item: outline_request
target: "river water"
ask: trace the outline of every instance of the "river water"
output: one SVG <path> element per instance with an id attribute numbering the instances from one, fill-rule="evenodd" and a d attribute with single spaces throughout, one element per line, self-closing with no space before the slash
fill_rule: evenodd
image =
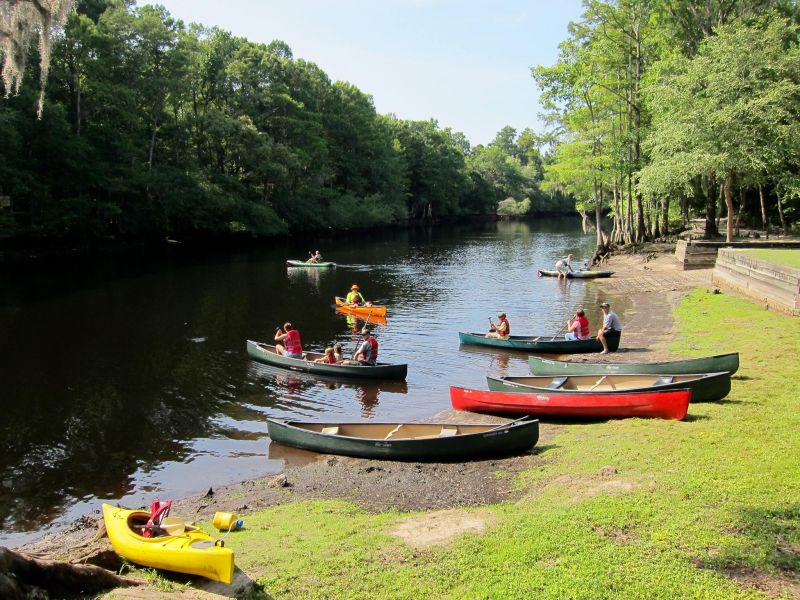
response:
<path id="1" fill-rule="evenodd" d="M 284 467 L 278 452 L 270 453 L 265 421 L 268 416 L 339 420 L 407 420 L 427 418 L 449 407 L 448 385 L 485 388 L 485 375 L 527 374 L 526 355 L 459 345 L 457 331 L 485 331 L 500 309 L 507 312 L 514 334 L 554 334 L 574 309 L 585 305 L 593 329 L 599 326 L 599 292 L 596 283 L 536 277 L 536 268 L 552 268 L 558 257 L 573 252 L 577 266 L 593 252 L 594 235 L 582 235 L 578 218 L 540 222 L 501 222 L 374 232 L 304 243 L 281 242 L 267 249 L 199 255 L 176 247 L 145 257 L 111 257 L 63 261 L 57 264 L 3 266 L 0 272 L 0 445 L 0 545 L 16 546 L 97 510 L 103 500 L 137 508 L 155 499 L 186 497 L 219 486 L 278 472 Z M 382 362 L 408 362 L 408 382 L 367 384 L 314 378 L 269 367 L 248 359 L 244 343 L 247 338 L 271 342 L 276 326 L 290 319 L 300 330 L 305 348 L 318 350 L 338 340 L 351 353 L 358 339 L 352 329 L 360 327 L 332 309 L 334 295 L 343 295 L 357 282 L 366 297 L 389 302 L 388 319 L 375 325 Z M 318 248 L 339 267 L 325 271 L 285 268 L 285 258 L 302 259 Z"/>

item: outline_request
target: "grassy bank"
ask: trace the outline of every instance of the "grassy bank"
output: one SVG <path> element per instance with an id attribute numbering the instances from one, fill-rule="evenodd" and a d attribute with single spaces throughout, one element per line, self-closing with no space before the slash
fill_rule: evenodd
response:
<path id="1" fill-rule="evenodd" d="M 278 506 L 248 518 L 247 529 L 230 539 L 237 552 L 237 563 L 272 598 L 643 598 L 742 598 L 763 596 L 752 586 L 788 594 L 800 579 L 800 404 L 796 387 L 800 374 L 797 357 L 800 321 L 765 311 L 742 299 L 698 291 L 687 298 L 676 311 L 680 333 L 672 349 L 678 355 L 696 356 L 739 350 L 742 367 L 725 402 L 692 405 L 687 421 L 627 420 L 572 425 L 541 452 L 550 460 L 544 467 L 522 474 L 516 481 L 524 498 L 478 511 L 490 523 L 484 534 L 457 535 L 449 544 L 414 549 L 392 534 L 394 527 L 417 516 L 397 513 L 370 514 L 349 503 L 326 501 Z"/>
<path id="2" fill-rule="evenodd" d="M 753 257 L 776 264 L 793 268 L 800 269 L 800 250 L 794 249 L 747 249 L 742 252 Z"/>

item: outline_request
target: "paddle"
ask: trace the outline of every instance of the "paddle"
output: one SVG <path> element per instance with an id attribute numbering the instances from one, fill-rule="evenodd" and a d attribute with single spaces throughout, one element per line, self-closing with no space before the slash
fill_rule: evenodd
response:
<path id="1" fill-rule="evenodd" d="M 515 420 L 504 423 L 491 428 L 486 431 L 492 431 L 500 429 L 528 419 L 531 417 L 527 415 L 522 417 Z"/>
<path id="2" fill-rule="evenodd" d="M 550 341 L 552 341 L 563 331 L 566 326 L 566 324 L 563 324 L 556 334 L 552 337 Z"/>

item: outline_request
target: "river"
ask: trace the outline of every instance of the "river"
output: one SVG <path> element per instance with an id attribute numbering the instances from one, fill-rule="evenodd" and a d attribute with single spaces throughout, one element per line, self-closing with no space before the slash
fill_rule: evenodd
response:
<path id="1" fill-rule="evenodd" d="M 504 309 L 515 334 L 554 334 L 576 307 L 586 306 L 592 329 L 599 327 L 599 292 L 595 283 L 536 278 L 536 268 L 551 268 L 560 256 L 573 252 L 577 266 L 593 252 L 594 236 L 581 234 L 579 219 L 421 227 L 302 242 L 282 241 L 266 249 L 203 254 L 176 246 L 142 257 L 108 257 L 0 267 L 0 444 L 0 544 L 14 547 L 96 511 L 103 500 L 137 508 L 154 500 L 190 496 L 214 487 L 279 472 L 284 462 L 268 449 L 266 416 L 342 420 L 410 420 L 430 417 L 449 407 L 448 385 L 485 388 L 485 375 L 527 374 L 526 355 L 459 346 L 457 331 L 486 331 L 488 319 Z M 268 367 L 247 358 L 245 339 L 271 341 L 277 325 L 290 320 L 299 328 L 306 349 L 320 349 L 338 340 L 351 353 L 358 338 L 352 323 L 331 308 L 334 295 L 344 295 L 355 282 L 368 298 L 388 300 L 387 322 L 374 325 L 382 362 L 408 362 L 408 382 L 368 384 L 325 381 Z M 285 258 L 304 258 L 316 248 L 340 266 L 327 271 L 285 268 Z"/>

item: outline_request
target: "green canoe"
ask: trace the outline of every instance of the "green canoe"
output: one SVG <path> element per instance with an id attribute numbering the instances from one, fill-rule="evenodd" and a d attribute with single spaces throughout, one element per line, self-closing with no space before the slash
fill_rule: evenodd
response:
<path id="1" fill-rule="evenodd" d="M 539 421 L 525 419 L 499 424 L 411 423 L 327 423 L 296 421 L 285 421 L 268 418 L 267 423 L 269 437 L 273 442 L 317 452 L 376 459 L 395 460 L 434 461 L 453 460 L 464 461 L 489 456 L 497 456 L 523 452 L 536 445 L 539 435 Z"/>
<path id="2" fill-rule="evenodd" d="M 281 355 L 275 354 L 275 346 L 250 340 L 247 340 L 247 351 L 249 356 L 254 359 L 271 365 L 295 371 L 338 377 L 369 379 L 405 380 L 407 373 L 407 364 L 396 364 L 378 363 L 374 366 L 362 365 L 351 365 L 320 363 L 314 363 L 315 359 L 324 357 L 324 355 L 305 351 L 302 359 L 292 358 Z"/>
<path id="3" fill-rule="evenodd" d="M 489 391 L 528 393 L 542 392 L 551 395 L 566 394 L 570 395 L 581 394 L 593 395 L 616 394 L 627 392 L 651 392 L 684 389 L 690 389 L 692 393 L 691 402 L 715 401 L 724 398 L 731 390 L 730 372 L 675 375 L 649 374 L 632 374 L 624 375 L 603 373 L 566 376 L 547 376 L 487 377 Z"/>
<path id="4" fill-rule="evenodd" d="M 561 361 L 532 356 L 528 358 L 530 374 L 544 376 L 591 374 L 596 373 L 621 374 L 656 373 L 666 375 L 721 372 L 725 371 L 733 375 L 739 369 L 739 356 L 738 352 L 705 357 L 660 362 L 614 363 Z"/>
<path id="5" fill-rule="evenodd" d="M 329 268 L 336 267 L 336 263 L 330 262 L 309 263 L 305 261 L 297 260 L 286 260 L 286 267 L 294 267 L 317 268 Z"/>
<path id="6" fill-rule="evenodd" d="M 545 353 L 566 354 L 599 352 L 603 350 L 601 343 L 593 337 L 587 340 L 568 341 L 564 337 L 542 336 L 510 336 L 504 339 L 488 338 L 483 333 L 471 333 L 459 332 L 460 343 L 494 347 L 538 353 Z M 610 351 L 614 352 L 618 349 L 621 335 L 606 335 Z"/>
<path id="7" fill-rule="evenodd" d="M 572 271 L 567 273 L 567 278 L 582 279 L 606 278 L 612 276 L 614 272 L 608 271 Z M 544 276 L 557 277 L 560 273 L 555 270 L 537 270 L 537 276 L 540 277 Z"/>

